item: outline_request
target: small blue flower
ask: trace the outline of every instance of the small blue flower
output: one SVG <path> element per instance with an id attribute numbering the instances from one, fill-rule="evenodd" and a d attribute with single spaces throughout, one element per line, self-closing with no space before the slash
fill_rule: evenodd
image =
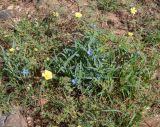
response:
<path id="1" fill-rule="evenodd" d="M 97 80 L 100 80 L 101 78 L 100 74 L 97 74 L 96 77 Z"/>
<path id="2" fill-rule="evenodd" d="M 92 49 L 91 51 L 90 48 L 87 52 L 88 55 L 91 56 L 93 55 Z"/>
<path id="3" fill-rule="evenodd" d="M 76 79 L 72 79 L 71 81 L 72 85 L 76 85 L 78 82 L 78 80 Z"/>
<path id="4" fill-rule="evenodd" d="M 30 72 L 29 71 L 29 70 L 24 68 L 21 72 L 23 75 L 24 76 L 28 76 Z"/>
<path id="5" fill-rule="evenodd" d="M 97 80 L 100 80 L 102 78 L 100 77 L 96 77 Z"/>

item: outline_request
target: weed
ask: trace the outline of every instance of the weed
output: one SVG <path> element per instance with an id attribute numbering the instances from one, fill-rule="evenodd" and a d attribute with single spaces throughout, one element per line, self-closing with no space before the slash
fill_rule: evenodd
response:
<path id="1" fill-rule="evenodd" d="M 118 8 L 118 4 L 117 0 L 97 0 L 97 5 L 100 10 L 110 11 L 114 11 Z"/>

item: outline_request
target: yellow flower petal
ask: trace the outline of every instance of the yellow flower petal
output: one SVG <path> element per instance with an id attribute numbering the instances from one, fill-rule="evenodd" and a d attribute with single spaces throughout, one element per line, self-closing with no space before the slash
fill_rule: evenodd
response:
<path id="1" fill-rule="evenodd" d="M 30 90 L 30 87 L 28 85 L 27 90 Z"/>
<path id="2" fill-rule="evenodd" d="M 133 36 L 134 34 L 132 32 L 128 32 L 128 36 Z"/>
<path id="3" fill-rule="evenodd" d="M 48 57 L 45 59 L 48 61 L 51 59 Z"/>
<path id="4" fill-rule="evenodd" d="M 51 71 L 46 70 L 42 73 L 42 77 L 46 78 L 44 79 L 47 80 L 54 78 L 53 77 L 53 75 Z"/>
<path id="5" fill-rule="evenodd" d="M 45 73 L 43 71 L 42 76 L 43 77 L 45 77 Z"/>
<path id="6" fill-rule="evenodd" d="M 33 50 L 37 52 L 39 50 L 37 48 L 33 48 L 35 49 Z"/>
<path id="7" fill-rule="evenodd" d="M 10 48 L 9 50 L 10 52 L 14 52 L 16 50 L 14 48 Z"/>
<path id="8" fill-rule="evenodd" d="M 133 14 L 133 15 L 137 13 L 137 9 L 134 7 L 133 6 L 130 10 L 131 14 Z"/>
<path id="9" fill-rule="evenodd" d="M 51 14 L 55 17 L 59 17 L 59 13 L 58 12 L 54 12 Z"/>
<path id="10" fill-rule="evenodd" d="M 83 15 L 79 12 L 76 12 L 75 15 L 76 18 L 81 18 L 82 16 Z"/>

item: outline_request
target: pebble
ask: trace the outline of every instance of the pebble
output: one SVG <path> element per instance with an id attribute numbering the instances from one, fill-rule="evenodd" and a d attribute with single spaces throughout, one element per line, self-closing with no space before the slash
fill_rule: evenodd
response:
<path id="1" fill-rule="evenodd" d="M 10 11 L 8 10 L 4 10 L 0 11 L 0 20 L 6 20 L 12 17 L 12 15 Z"/>
<path id="2" fill-rule="evenodd" d="M 27 122 L 29 126 L 32 126 L 33 124 L 33 118 L 31 117 L 27 117 Z"/>
<path id="3" fill-rule="evenodd" d="M 13 10 L 15 8 L 13 7 L 15 6 L 11 5 L 7 7 L 7 10 Z"/>
<path id="4" fill-rule="evenodd" d="M 25 119 L 20 112 L 21 111 L 14 111 L 11 113 L 9 113 L 5 115 L 0 116 L 0 127 L 27 127 L 27 123 L 26 123 Z"/>

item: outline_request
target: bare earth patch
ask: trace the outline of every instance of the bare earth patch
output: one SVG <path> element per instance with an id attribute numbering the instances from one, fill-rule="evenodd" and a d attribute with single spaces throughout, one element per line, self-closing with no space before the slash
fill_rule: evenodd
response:
<path id="1" fill-rule="evenodd" d="M 156 116 L 144 118 L 140 125 L 140 127 L 160 127 L 160 115 L 158 115 Z"/>

